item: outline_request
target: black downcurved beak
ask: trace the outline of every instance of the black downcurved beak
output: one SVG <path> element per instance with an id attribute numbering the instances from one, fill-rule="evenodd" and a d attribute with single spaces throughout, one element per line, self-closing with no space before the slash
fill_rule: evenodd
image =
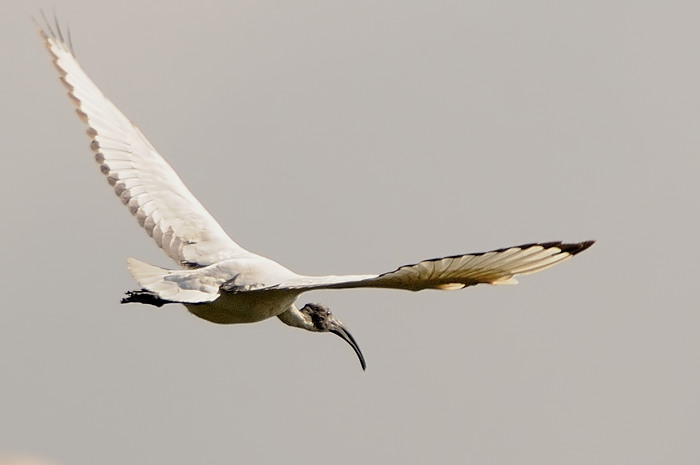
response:
<path id="1" fill-rule="evenodd" d="M 337 335 L 347 342 L 353 349 L 357 355 L 361 364 L 363 370 L 366 370 L 366 363 L 363 355 L 357 343 L 353 337 L 342 325 L 338 324 L 336 328 L 328 330 L 330 332 Z"/>

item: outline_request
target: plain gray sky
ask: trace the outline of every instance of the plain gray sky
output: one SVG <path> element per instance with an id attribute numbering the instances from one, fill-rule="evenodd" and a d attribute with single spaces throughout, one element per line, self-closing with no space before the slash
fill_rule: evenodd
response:
<path id="1" fill-rule="evenodd" d="M 0 454 L 33 454 L 67 465 L 286 463 L 325 464 L 697 464 L 700 459 L 700 312 L 697 298 L 699 251 L 700 58 L 699 5 L 692 1 L 354 1 L 266 0 L 177 2 L 135 1 L 4 1 L 0 22 L 2 152 L 2 309 L 0 313 Z M 84 131 L 29 18 L 54 4 L 63 23 L 69 23 L 78 59 L 103 91 L 138 125 L 237 242 L 305 274 L 380 272 L 427 257 L 485 250 L 533 241 L 598 239 L 597 245 L 569 262 L 508 287 L 479 287 L 457 292 L 342 291 L 303 295 L 300 302 L 327 303 L 355 335 L 369 362 L 363 374 L 351 349 L 335 336 L 310 334 L 272 320 L 253 325 L 217 326 L 195 318 L 182 307 L 120 306 L 121 293 L 135 287 L 124 265 L 128 255 L 166 267 L 172 265 L 111 192 L 92 157 Z"/>

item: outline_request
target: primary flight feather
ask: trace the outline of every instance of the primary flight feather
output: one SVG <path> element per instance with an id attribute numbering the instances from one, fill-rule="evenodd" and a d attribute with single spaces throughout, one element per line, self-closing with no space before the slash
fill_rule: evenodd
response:
<path id="1" fill-rule="evenodd" d="M 169 303 L 181 303 L 192 313 L 206 320 L 223 324 L 256 322 L 275 316 L 288 325 L 316 332 L 331 332 L 340 336 L 351 345 L 365 369 L 365 360 L 355 340 L 328 308 L 320 304 L 307 304 L 299 310 L 294 303 L 300 294 L 310 290 L 370 287 L 412 290 L 432 289 L 453 290 L 482 283 L 495 284 L 517 284 L 515 276 L 537 272 L 566 260 L 591 246 L 593 241 L 574 243 L 551 242 L 522 245 L 481 253 L 464 254 L 426 260 L 379 274 L 327 276 L 302 276 L 271 260 L 247 251 L 233 241 L 184 184 L 177 174 L 140 131 L 100 90 L 82 69 L 57 24 L 52 28 L 46 20 L 46 26 L 40 32 L 80 117 L 87 125 L 95 158 L 118 196 L 145 230 L 168 255 L 180 265 L 181 269 L 171 270 L 150 265 L 132 258 L 128 258 L 128 268 L 142 289 L 128 292 L 122 302 L 137 302 L 160 306 Z"/>

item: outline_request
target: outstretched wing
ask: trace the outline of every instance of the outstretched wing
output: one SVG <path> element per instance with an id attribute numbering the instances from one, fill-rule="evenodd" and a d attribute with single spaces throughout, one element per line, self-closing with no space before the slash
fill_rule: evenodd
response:
<path id="1" fill-rule="evenodd" d="M 554 242 L 522 245 L 481 253 L 466 254 L 426 260 L 414 264 L 402 266 L 393 271 L 377 275 L 302 277 L 296 277 L 272 287 L 276 289 L 296 289 L 303 290 L 359 288 L 390 288 L 417 291 L 425 289 L 453 290 L 482 283 L 495 284 L 517 284 L 515 276 L 537 272 L 562 262 L 590 247 L 595 241 L 588 241 L 579 243 L 570 243 Z"/>
<path id="2" fill-rule="evenodd" d="M 91 147 L 100 166 L 116 193 L 146 231 L 173 260 L 186 267 L 201 267 L 229 258 L 253 255 L 235 243 L 187 188 L 176 173 L 155 149 L 141 132 L 97 87 L 79 65 L 57 24 L 55 32 L 46 21 L 46 30 L 41 30 L 41 34 L 72 100 L 77 105 L 77 113 L 89 127 L 88 134 L 92 138 Z"/>

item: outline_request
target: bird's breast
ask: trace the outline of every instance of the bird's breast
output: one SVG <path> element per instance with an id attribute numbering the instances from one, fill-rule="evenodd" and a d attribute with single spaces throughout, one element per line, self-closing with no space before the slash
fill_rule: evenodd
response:
<path id="1" fill-rule="evenodd" d="M 231 293 L 225 292 L 212 302 L 200 304 L 184 304 L 192 314 L 209 321 L 220 324 L 227 324 L 250 323 L 261 321 L 276 316 L 285 311 L 294 303 L 298 294 L 287 291 L 270 290 L 266 291 Z"/>

